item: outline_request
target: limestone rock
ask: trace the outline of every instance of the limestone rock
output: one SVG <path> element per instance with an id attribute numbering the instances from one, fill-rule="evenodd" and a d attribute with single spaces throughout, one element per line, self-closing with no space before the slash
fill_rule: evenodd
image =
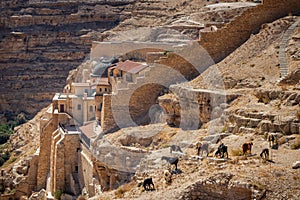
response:
<path id="1" fill-rule="evenodd" d="M 293 169 L 297 169 L 300 168 L 300 161 L 295 161 L 297 162 L 293 163 L 292 167 Z"/>

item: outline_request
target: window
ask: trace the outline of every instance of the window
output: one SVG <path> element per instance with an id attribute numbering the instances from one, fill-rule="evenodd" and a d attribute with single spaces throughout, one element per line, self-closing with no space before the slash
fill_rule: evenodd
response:
<path id="1" fill-rule="evenodd" d="M 105 92 L 107 92 L 107 88 L 105 88 Z"/>
<path id="2" fill-rule="evenodd" d="M 81 110 L 81 104 L 78 104 L 77 106 L 77 110 Z"/>
<path id="3" fill-rule="evenodd" d="M 90 106 L 90 112 L 93 112 L 93 106 Z"/>
<path id="4" fill-rule="evenodd" d="M 64 112 L 64 104 L 60 104 L 60 112 Z"/>
<path id="5" fill-rule="evenodd" d="M 87 93 L 88 95 L 88 89 L 86 89 L 85 88 L 84 93 Z"/>
<path id="6" fill-rule="evenodd" d="M 102 88 L 99 88 L 99 92 L 102 92 Z"/>
<path id="7" fill-rule="evenodd" d="M 132 74 L 127 74 L 126 77 L 126 81 L 131 82 L 133 81 L 132 76 Z"/>

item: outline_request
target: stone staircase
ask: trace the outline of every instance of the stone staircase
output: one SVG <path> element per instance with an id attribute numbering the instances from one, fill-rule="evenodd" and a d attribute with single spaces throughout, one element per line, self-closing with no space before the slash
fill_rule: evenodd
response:
<path id="1" fill-rule="evenodd" d="M 284 34 L 283 38 L 281 42 L 279 53 L 279 57 L 280 65 L 281 76 L 277 83 L 279 83 L 287 76 L 288 72 L 288 62 L 286 56 L 286 47 L 287 49 L 288 42 L 291 36 L 295 30 L 297 28 L 300 21 L 300 20 L 298 20 L 290 26 Z"/>

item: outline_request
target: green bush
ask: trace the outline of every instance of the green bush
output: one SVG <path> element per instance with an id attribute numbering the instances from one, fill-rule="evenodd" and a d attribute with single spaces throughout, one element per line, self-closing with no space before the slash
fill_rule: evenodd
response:
<path id="1" fill-rule="evenodd" d="M 4 154 L 2 150 L 0 152 L 0 167 L 8 160 L 10 159 L 10 153 L 7 151 L 6 150 Z"/>
<path id="2" fill-rule="evenodd" d="M 295 149 L 300 149 L 300 139 L 298 139 L 294 141 L 291 145 L 291 149 L 297 150 Z"/>
<path id="3" fill-rule="evenodd" d="M 56 200 L 57 199 L 60 200 L 63 193 L 63 191 L 62 190 L 58 190 L 54 192 L 54 196 Z"/>
<path id="4" fill-rule="evenodd" d="M 12 133 L 13 135 L 13 128 L 10 126 L 6 124 L 0 124 L 0 144 L 2 144 L 6 143 L 9 138 Z"/>
<path id="5" fill-rule="evenodd" d="M 5 161 L 1 156 L 0 158 L 0 166 L 2 166 L 5 162 Z"/>

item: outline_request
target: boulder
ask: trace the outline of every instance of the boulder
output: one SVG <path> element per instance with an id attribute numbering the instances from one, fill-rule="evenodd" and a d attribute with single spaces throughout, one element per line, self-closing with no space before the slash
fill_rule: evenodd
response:
<path id="1" fill-rule="evenodd" d="M 293 163 L 292 167 L 293 169 L 297 169 L 300 168 L 300 161 L 295 161 L 297 162 Z"/>

